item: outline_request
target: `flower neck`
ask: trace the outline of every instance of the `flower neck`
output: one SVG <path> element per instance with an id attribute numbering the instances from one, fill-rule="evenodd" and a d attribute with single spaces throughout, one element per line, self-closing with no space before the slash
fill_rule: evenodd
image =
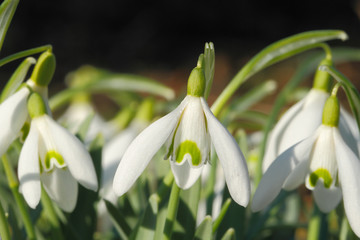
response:
<path id="1" fill-rule="evenodd" d="M 316 71 L 313 83 L 313 88 L 316 89 L 321 90 L 326 92 L 330 92 L 330 89 L 332 84 L 332 80 L 330 74 L 324 71 L 320 71 L 318 68 L 317 71 Z M 319 66 L 324 65 L 332 66 L 333 65 L 331 60 L 325 59 L 320 62 Z"/>
<path id="2" fill-rule="evenodd" d="M 187 90 L 187 94 L 193 96 L 197 97 L 201 97 L 204 96 L 205 88 L 205 77 L 203 69 L 199 66 L 198 66 L 194 68 L 191 73 L 188 80 Z"/>

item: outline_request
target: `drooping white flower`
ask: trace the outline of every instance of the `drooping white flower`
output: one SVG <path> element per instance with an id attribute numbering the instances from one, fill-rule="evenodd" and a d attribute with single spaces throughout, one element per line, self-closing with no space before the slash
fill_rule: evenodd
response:
<path id="1" fill-rule="evenodd" d="M 347 216 L 350 224 L 355 233 L 360 237 L 360 180 L 359 176 L 360 172 L 360 160 L 357 154 L 347 143 L 340 132 L 338 127 L 339 123 L 339 105 L 335 96 L 331 96 L 325 105 L 324 111 L 323 124 L 309 137 L 292 146 L 281 154 L 276 159 L 269 167 L 263 176 L 254 196 L 251 206 L 253 211 L 258 211 L 266 207 L 279 193 L 281 189 L 292 190 L 296 188 L 301 184 L 305 182 L 306 187 L 313 191 L 315 201 L 320 210 L 324 212 L 329 212 L 335 208 L 343 198 L 345 210 Z M 325 115 L 329 110 L 336 113 L 332 114 Z"/>
<path id="2" fill-rule="evenodd" d="M 137 136 L 127 149 L 119 165 L 115 175 L 113 186 L 115 193 L 120 196 L 124 194 L 129 189 L 144 170 L 154 155 L 165 142 L 168 141 L 168 152 L 167 157 L 170 157 L 171 168 L 178 186 L 183 189 L 191 187 L 199 177 L 204 166 L 209 160 L 211 142 L 213 144 L 218 157 L 224 171 L 226 181 L 232 198 L 240 205 L 246 206 L 249 200 L 250 192 L 249 177 L 245 159 L 238 145 L 232 136 L 227 130 L 216 118 L 212 113 L 205 100 L 202 96 L 204 91 L 204 76 L 201 68 L 195 68 L 190 75 L 188 85 L 188 94 L 178 107 L 170 113 L 152 124 Z"/>
<path id="3" fill-rule="evenodd" d="M 2 126 L 2 130 L 0 132 L 0 156 L 2 156 L 7 150 L 13 141 L 20 135 L 20 131 L 24 125 L 28 117 L 28 112 L 26 104 L 27 99 L 32 91 L 39 93 L 46 100 L 48 96 L 48 91 L 47 86 L 51 80 L 53 73 L 52 64 L 55 64 L 55 59 L 53 53 L 45 52 L 40 56 L 32 74 L 30 79 L 16 92 L 10 96 L 3 102 L 0 105 L 0 126 Z M 43 66 L 46 65 L 47 69 L 45 73 L 43 71 Z M 47 109 L 49 109 L 47 102 L 46 104 Z"/>
<path id="4" fill-rule="evenodd" d="M 41 182 L 48 195 L 65 211 L 70 212 L 75 208 L 78 191 L 77 181 L 87 188 L 96 191 L 98 186 L 95 170 L 90 156 L 86 149 L 80 141 L 46 114 L 46 107 L 40 95 L 33 93 L 28 100 L 29 113 L 32 119 L 29 133 L 25 141 L 19 157 L 18 170 L 18 174 L 20 182 L 20 190 L 29 206 L 34 208 L 39 204 L 41 193 Z"/>
<path id="5" fill-rule="evenodd" d="M 274 160 L 274 159 L 291 146 L 300 141 L 308 137 L 321 125 L 322 111 L 326 100 L 330 94 L 322 90 L 312 88 L 304 98 L 289 109 L 280 119 L 269 136 L 263 161 L 263 172 L 265 172 Z"/>

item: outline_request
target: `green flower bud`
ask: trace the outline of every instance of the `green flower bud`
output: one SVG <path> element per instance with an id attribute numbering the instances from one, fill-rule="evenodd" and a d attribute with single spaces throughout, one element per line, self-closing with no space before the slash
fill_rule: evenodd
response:
<path id="1" fill-rule="evenodd" d="M 315 75 L 313 84 L 313 88 L 316 89 L 322 90 L 326 92 L 329 92 L 331 88 L 332 83 L 331 76 L 330 74 L 324 71 L 317 69 Z M 318 67 L 322 65 L 326 65 L 331 66 L 333 65 L 332 61 L 328 59 L 325 59 L 321 61 Z"/>
<path id="2" fill-rule="evenodd" d="M 325 125 L 333 127 L 337 127 L 339 122 L 340 107 L 338 99 L 335 95 L 331 95 L 327 100 L 325 103 L 323 111 L 322 123 Z"/>
<path id="3" fill-rule="evenodd" d="M 192 96 L 201 97 L 204 95 L 205 87 L 205 77 L 203 69 L 198 66 L 194 68 L 191 73 L 188 80 L 187 90 L 187 94 Z"/>
<path id="4" fill-rule="evenodd" d="M 38 117 L 39 117 L 47 113 L 47 109 L 44 101 L 40 94 L 33 92 L 30 96 L 27 102 L 28 111 L 30 116 L 32 119 Z"/>
<path id="5" fill-rule="evenodd" d="M 31 78 L 37 85 L 42 86 L 48 86 L 48 85 L 52 79 L 54 74 L 56 63 L 55 57 L 51 52 L 47 51 L 42 54 L 41 55 L 37 61 L 37 62 L 32 73 Z"/>

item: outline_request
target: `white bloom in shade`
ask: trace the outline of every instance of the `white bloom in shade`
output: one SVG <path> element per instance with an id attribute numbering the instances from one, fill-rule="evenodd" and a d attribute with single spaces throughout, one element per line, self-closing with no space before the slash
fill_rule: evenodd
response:
<path id="1" fill-rule="evenodd" d="M 46 114 L 46 108 L 43 102 L 39 103 L 43 99 L 35 93 L 30 96 L 28 103 L 30 115 L 32 119 L 29 133 L 26 139 L 20 154 L 18 166 L 18 174 L 20 182 L 20 190 L 29 206 L 34 208 L 39 204 L 41 193 L 41 181 L 43 184 L 44 188 L 48 194 L 64 211 L 70 212 L 75 208 L 78 191 L 77 181 L 87 188 L 96 191 L 98 186 L 95 170 L 90 156 L 86 149 L 80 141 Z M 32 111 L 31 108 L 37 109 Z"/>
<path id="2" fill-rule="evenodd" d="M 326 99 L 330 96 L 327 92 L 312 88 L 304 98 L 293 106 L 283 115 L 270 134 L 263 161 L 263 171 L 264 173 L 274 160 L 274 159 L 291 146 L 300 141 L 308 137 L 321 125 L 322 112 Z"/>
<path id="3" fill-rule="evenodd" d="M 329 121 L 323 118 L 323 123 L 311 136 L 287 149 L 272 163 L 265 173 L 255 193 L 251 206 L 253 211 L 258 211 L 266 207 L 279 193 L 281 189 L 292 190 L 296 188 L 301 184 L 305 182 L 306 187 L 313 191 L 315 201 L 320 210 L 325 213 L 329 212 L 335 208 L 343 198 L 345 210 L 347 216 L 350 224 L 355 233 L 360 237 L 360 180 L 359 176 L 360 172 L 360 159 L 348 145 L 344 140 L 337 126 L 339 122 L 339 111 L 336 118 L 329 118 Z M 324 117 L 327 106 L 332 106 L 327 109 L 336 109 L 330 103 L 335 97 L 330 97 L 324 108 Z"/>
<path id="4" fill-rule="evenodd" d="M 130 145 L 126 151 L 119 165 L 114 178 L 113 187 L 116 194 L 120 196 L 127 192 L 146 167 L 151 159 L 160 148 L 168 139 L 168 154 L 171 166 L 177 184 L 181 189 L 186 189 L 192 186 L 194 182 L 198 179 L 204 166 L 209 160 L 211 143 L 213 144 L 218 157 L 224 171 L 225 177 L 229 191 L 233 199 L 239 204 L 245 206 L 248 204 L 250 193 L 250 187 L 247 166 L 243 155 L 238 145 L 232 136 L 227 130 L 216 118 L 212 113 L 203 97 L 204 82 L 205 82 L 202 69 L 197 67 L 192 72 L 189 78 L 188 87 L 188 94 L 178 107 L 170 113 L 152 124 L 139 134 Z"/>

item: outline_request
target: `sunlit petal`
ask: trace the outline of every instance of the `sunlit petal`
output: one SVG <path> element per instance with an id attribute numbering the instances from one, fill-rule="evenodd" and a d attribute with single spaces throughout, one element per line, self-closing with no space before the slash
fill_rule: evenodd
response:
<path id="1" fill-rule="evenodd" d="M 4 101 L 0 106 L 0 124 L 1 128 L 0 135 L 0 155 L 2 156 L 7 150 L 10 145 L 15 139 L 23 126 L 28 115 L 27 107 L 26 103 L 27 97 L 30 92 L 28 88 L 24 87 Z"/>
<path id="2" fill-rule="evenodd" d="M 208 106 L 203 98 L 201 98 L 204 112 L 206 116 L 208 126 L 208 130 L 211 137 L 211 142 L 213 143 L 214 147 L 223 169 L 226 181 L 231 197 L 239 204 L 243 206 L 247 206 L 250 196 L 250 187 L 249 176 L 247 167 L 245 159 L 238 145 L 233 137 L 227 130 L 216 118 L 212 113 Z"/>
<path id="3" fill-rule="evenodd" d="M 346 215 L 349 221 L 350 226 L 357 236 L 360 236 L 360 186 L 360 160 L 353 152 L 345 143 L 342 139 L 338 131 L 334 131 L 334 139 L 336 148 L 335 150 L 337 163 L 338 165 L 339 179 L 343 194 L 343 198 Z"/>
<path id="4" fill-rule="evenodd" d="M 67 212 L 72 212 L 76 205 L 78 190 L 78 185 L 76 181 L 71 174 L 67 169 L 60 169 L 56 168 L 50 173 L 45 173 L 41 174 L 41 180 L 43 183 L 46 191 L 50 197 L 52 199 L 58 204 L 60 208 Z"/>
<path id="5" fill-rule="evenodd" d="M 113 187 L 115 193 L 119 196 L 123 195 L 129 189 L 144 170 L 154 155 L 166 141 L 178 122 L 181 114 L 188 101 L 186 97 L 181 104 L 174 110 L 170 113 L 153 123 L 138 135 L 130 145 L 126 151 L 118 167 L 114 178 Z"/>
<path id="6" fill-rule="evenodd" d="M 18 175 L 20 183 L 20 189 L 26 201 L 31 208 L 35 208 L 38 204 L 40 200 L 41 193 L 40 174 L 39 158 L 38 149 L 38 144 L 39 134 L 35 126 L 31 126 L 29 133 L 20 153 L 18 167 Z"/>
<path id="7" fill-rule="evenodd" d="M 96 191 L 98 187 L 97 179 L 95 171 L 92 160 L 90 155 L 80 140 L 70 133 L 64 128 L 58 124 L 48 116 L 43 116 L 46 117 L 49 128 L 52 132 L 56 146 L 62 156 L 68 167 L 73 177 L 81 184 L 85 187 L 92 190 Z"/>
<path id="8" fill-rule="evenodd" d="M 270 166 L 263 176 L 260 182 L 253 198 L 251 207 L 253 212 L 259 211 L 264 208 L 274 200 L 281 190 L 284 184 L 289 176 L 289 183 L 285 184 L 288 187 L 292 186 L 292 184 L 296 184 L 301 180 L 294 177 L 300 177 L 303 181 L 301 169 L 297 174 L 290 175 L 292 171 L 298 167 L 300 163 L 305 165 L 309 164 L 310 153 L 315 140 L 317 136 L 312 136 L 291 147 L 280 155 L 276 159 Z"/>

